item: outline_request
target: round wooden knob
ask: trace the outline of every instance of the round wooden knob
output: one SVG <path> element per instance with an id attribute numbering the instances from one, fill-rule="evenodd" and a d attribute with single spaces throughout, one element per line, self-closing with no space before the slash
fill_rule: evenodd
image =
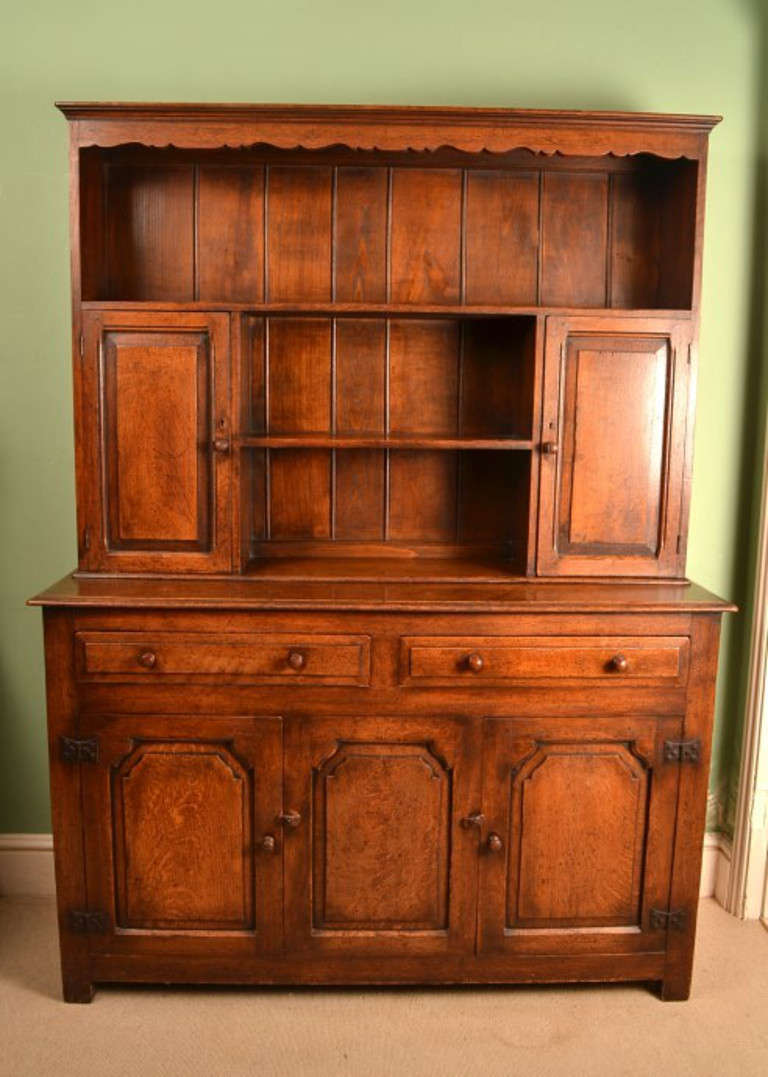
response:
<path id="1" fill-rule="evenodd" d="M 214 451 L 218 453 L 228 453 L 230 449 L 230 442 L 228 438 L 224 437 L 219 437 L 214 440 L 213 445 Z"/>
<path id="2" fill-rule="evenodd" d="M 287 660 L 289 666 L 294 670 L 299 671 L 305 667 L 306 663 L 306 657 L 301 651 L 290 651 Z"/>
<path id="3" fill-rule="evenodd" d="M 475 673 L 481 672 L 484 666 L 484 661 L 481 655 L 477 653 L 472 653 L 466 658 L 467 665 L 470 670 Z"/>
<path id="4" fill-rule="evenodd" d="M 272 854 L 276 848 L 276 842 L 274 836 L 269 833 L 262 838 L 261 846 L 264 851 Z"/>
<path id="5" fill-rule="evenodd" d="M 497 833 L 493 832 L 489 834 L 487 841 L 487 846 L 490 851 L 495 852 L 501 851 L 503 847 L 503 843 L 501 838 Z"/>
<path id="6" fill-rule="evenodd" d="M 301 814 L 293 810 L 287 810 L 289 811 L 282 812 L 277 816 L 277 820 L 285 826 L 292 828 L 297 828 L 301 822 Z"/>
<path id="7" fill-rule="evenodd" d="M 620 673 L 626 673 L 629 667 L 629 663 L 626 657 L 622 654 L 617 654 L 610 660 L 610 668 L 614 671 Z"/>
<path id="8" fill-rule="evenodd" d="M 153 668 L 156 665 L 157 657 L 156 653 L 150 650 L 140 652 L 137 656 L 137 662 L 143 667 L 149 669 Z"/>
<path id="9" fill-rule="evenodd" d="M 544 455 L 557 455 L 559 448 L 558 443 L 554 441 L 546 441 L 542 443 L 541 450 Z"/>

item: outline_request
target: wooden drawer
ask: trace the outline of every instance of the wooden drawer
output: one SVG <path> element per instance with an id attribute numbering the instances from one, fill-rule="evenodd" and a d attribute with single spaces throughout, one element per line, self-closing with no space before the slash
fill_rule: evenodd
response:
<path id="1" fill-rule="evenodd" d="M 76 634 L 77 668 L 80 680 L 116 680 L 215 677 L 227 679 L 240 678 L 256 682 L 281 684 L 291 682 L 333 685 L 368 685 L 370 681 L 370 638 L 366 636 L 232 633 L 220 634 L 80 632 Z"/>
<path id="2" fill-rule="evenodd" d="M 404 685 L 437 686 L 464 684 L 468 686 L 520 683 L 538 685 L 571 683 L 608 685 L 628 682 L 640 685 L 682 686 L 687 682 L 689 642 L 688 637 L 589 637 L 557 636 L 443 637 L 402 637 L 400 651 L 400 683 Z"/>

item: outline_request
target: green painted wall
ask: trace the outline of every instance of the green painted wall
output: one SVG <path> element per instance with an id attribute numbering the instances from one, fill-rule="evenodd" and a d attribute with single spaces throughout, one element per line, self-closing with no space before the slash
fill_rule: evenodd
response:
<path id="1" fill-rule="evenodd" d="M 646 0 L 640 5 L 601 0 L 523 2 L 519 0 L 389 0 L 388 4 L 310 0 L 218 0 L 216 4 L 169 0 L 114 5 L 98 0 L 26 0 L 4 10 L 0 73 L 0 325 L 0 778 L 0 832 L 48 831 L 40 613 L 24 608 L 24 598 L 70 570 L 75 561 L 67 233 L 67 149 L 65 121 L 53 108 L 53 99 L 357 102 L 631 109 L 725 114 L 712 139 L 706 243 L 699 403 L 689 565 L 690 576 L 723 595 L 744 600 L 752 473 L 742 430 L 746 416 L 753 436 L 757 406 L 748 378 L 760 366 L 751 287 L 757 150 L 760 0 Z M 727 802 L 739 723 L 745 617 L 726 631 L 712 788 Z"/>

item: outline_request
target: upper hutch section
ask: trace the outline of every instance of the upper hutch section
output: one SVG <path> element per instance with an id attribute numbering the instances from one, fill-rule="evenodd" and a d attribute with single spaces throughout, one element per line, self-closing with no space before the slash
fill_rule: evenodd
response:
<path id="1" fill-rule="evenodd" d="M 712 118 L 466 109 L 406 109 L 303 107 L 61 105 L 72 122 L 73 143 L 80 151 L 79 210 L 81 298 L 85 301 L 203 304 L 359 304 L 397 307 L 468 307 L 688 310 L 696 305 L 696 225 L 703 188 L 699 175 Z"/>
<path id="2" fill-rule="evenodd" d="M 692 447 L 693 392 L 707 142 L 715 117 L 472 109 L 282 106 L 73 104 L 60 106 L 70 121 L 79 550 L 81 571 L 123 573 L 239 573 L 366 578 L 681 576 L 684 572 Z"/>

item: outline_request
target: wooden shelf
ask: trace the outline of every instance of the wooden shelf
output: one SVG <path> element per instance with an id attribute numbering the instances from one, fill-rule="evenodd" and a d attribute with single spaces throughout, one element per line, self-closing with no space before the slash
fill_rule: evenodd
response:
<path id="1" fill-rule="evenodd" d="M 303 435 L 241 435 L 234 440 L 241 448 L 258 449 L 333 449 L 338 450 L 353 449 L 424 450 L 482 450 L 531 451 L 535 443 L 529 439 L 517 439 L 510 437 L 460 437 L 418 434 L 397 436 L 369 435 L 346 435 L 307 434 Z"/>
<path id="2" fill-rule="evenodd" d="M 539 315 L 566 316 L 657 317 L 690 320 L 693 316 L 691 309 L 591 307 L 488 305 L 456 304 L 455 305 L 339 302 L 245 302 L 194 300 L 183 302 L 133 300 L 87 300 L 82 303 L 82 310 L 120 310 L 184 312 L 245 312 L 264 315 L 314 315 L 364 317 L 368 316 L 415 317 L 437 316 L 470 318 L 477 317 L 534 317 Z"/>

